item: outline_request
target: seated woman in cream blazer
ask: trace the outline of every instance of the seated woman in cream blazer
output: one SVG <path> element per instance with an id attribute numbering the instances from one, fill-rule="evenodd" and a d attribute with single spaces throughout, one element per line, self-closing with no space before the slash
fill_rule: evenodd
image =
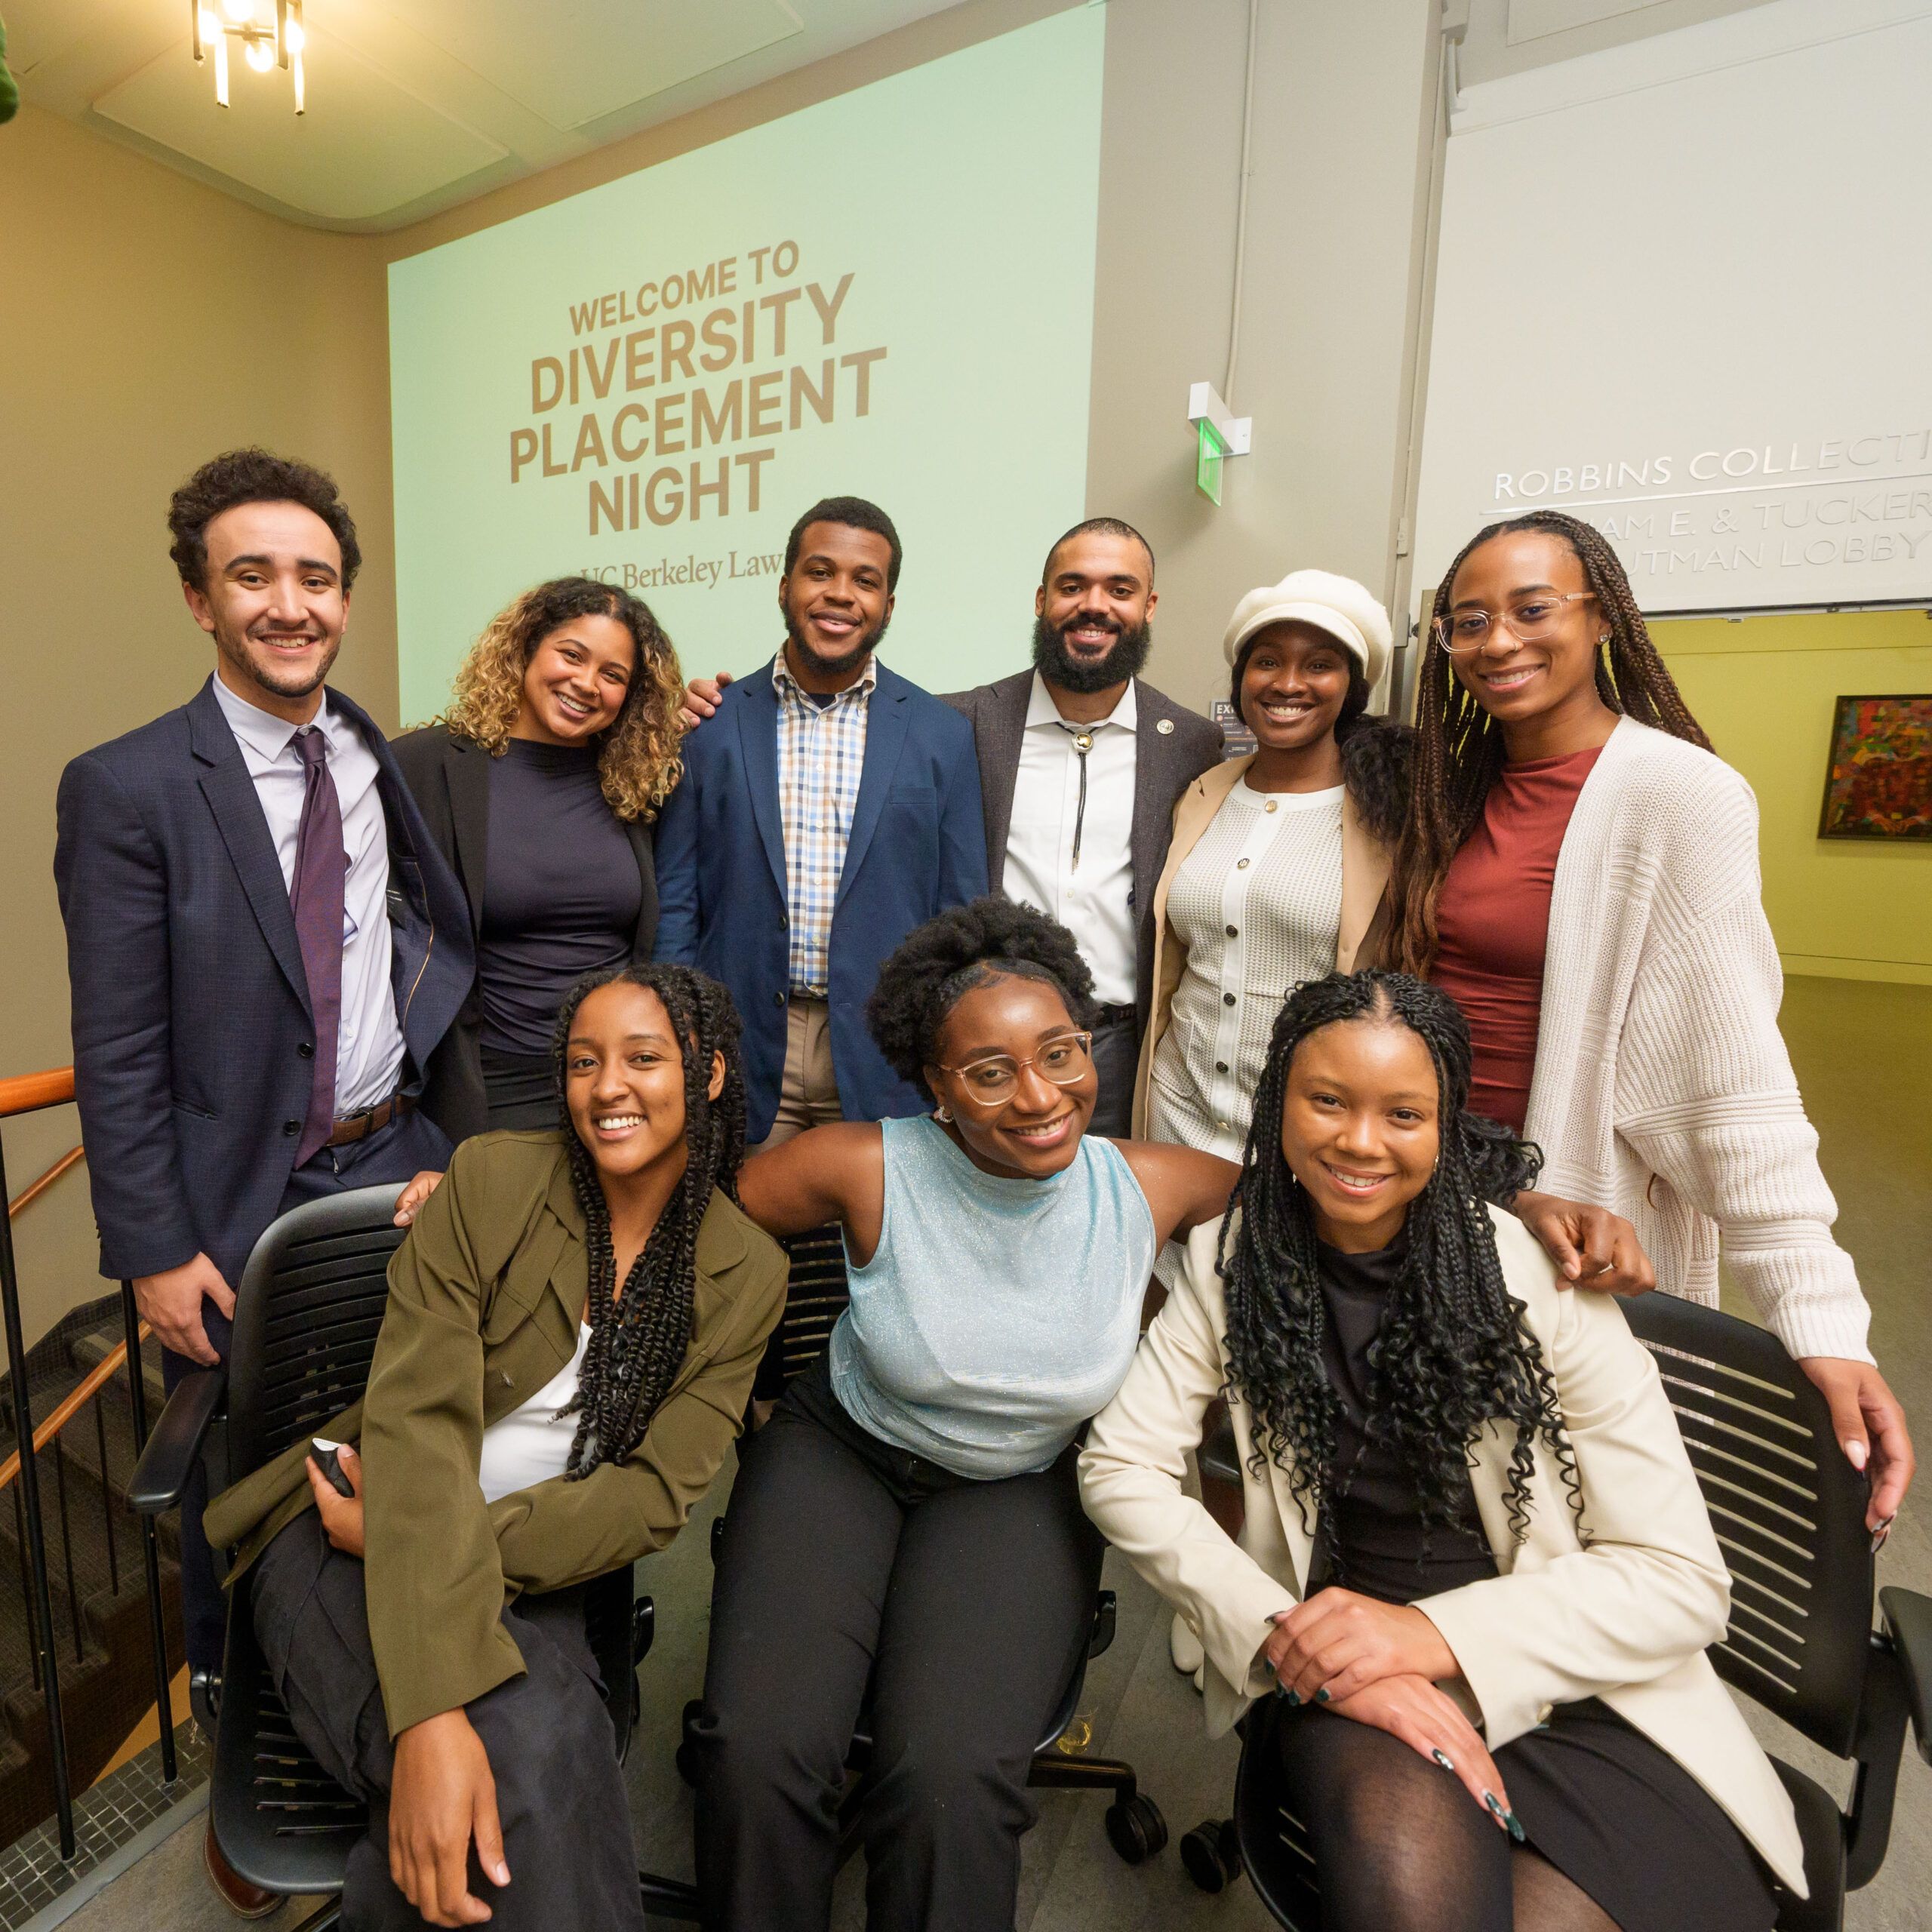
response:
<path id="1" fill-rule="evenodd" d="M 1804 1892 L 1801 1849 L 1786 1793 L 1703 1654 L 1726 1626 L 1728 1577 L 1656 1369 L 1609 1296 L 1564 1292 L 1551 1261 L 1519 1222 L 1484 1204 L 1534 1176 L 1534 1152 L 1466 1110 L 1471 1056 L 1466 1024 L 1447 995 L 1404 976 L 1367 972 L 1303 985 L 1283 1008 L 1258 1091 L 1240 1185 L 1220 1234 L 1197 1229 L 1183 1272 L 1117 1396 L 1094 1422 L 1080 1466 L 1084 1503 L 1100 1530 L 1199 1631 L 1210 1733 L 1225 1733 L 1256 1697 L 1278 1690 L 1278 1721 L 1249 1733 L 1316 1857 L 1325 1927 L 1398 1932 L 1532 1926 L 1551 1932 L 1765 1932 L 1776 1918 L 1775 1884 Z M 1209 1402 L 1226 1391 L 1243 1463 L 1246 1521 L 1237 1544 L 1182 1487 Z"/>

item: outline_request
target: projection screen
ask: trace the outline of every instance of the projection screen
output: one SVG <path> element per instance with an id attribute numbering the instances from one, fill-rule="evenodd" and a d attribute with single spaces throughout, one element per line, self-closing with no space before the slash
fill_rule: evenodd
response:
<path id="1" fill-rule="evenodd" d="M 542 578 L 586 571 L 641 595 L 669 632 L 688 673 L 750 671 L 783 641 L 776 588 L 787 531 L 803 509 L 835 493 L 870 497 L 896 520 L 906 550 L 886 660 L 929 689 L 957 690 L 1027 663 L 1032 598 L 1047 542 L 1084 513 L 1105 9 L 1066 12 L 392 265 L 389 292 L 401 715 L 415 722 L 438 710 L 469 643 L 512 595 Z"/>

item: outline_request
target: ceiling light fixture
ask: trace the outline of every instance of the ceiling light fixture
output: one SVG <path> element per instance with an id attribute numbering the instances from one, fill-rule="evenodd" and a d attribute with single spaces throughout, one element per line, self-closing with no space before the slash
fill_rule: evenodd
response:
<path id="1" fill-rule="evenodd" d="M 240 42 L 248 66 L 261 73 L 277 65 L 291 72 L 296 115 L 306 112 L 303 54 L 306 44 L 301 0 L 274 0 L 273 20 L 257 19 L 258 11 L 266 14 L 268 0 L 189 0 L 192 57 L 198 66 L 213 53 L 217 102 L 223 108 L 229 106 L 228 42 L 231 37 Z"/>

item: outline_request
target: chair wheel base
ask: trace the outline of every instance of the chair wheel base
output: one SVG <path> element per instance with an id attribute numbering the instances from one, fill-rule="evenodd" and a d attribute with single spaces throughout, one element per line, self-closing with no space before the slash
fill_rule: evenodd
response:
<path id="1" fill-rule="evenodd" d="M 1219 1894 L 1241 1875 L 1242 1867 L 1232 1820 L 1208 1820 L 1183 1837 L 1179 1848 L 1182 1862 L 1194 1884 L 1204 1893 Z"/>
<path id="2" fill-rule="evenodd" d="M 1158 1853 L 1168 1842 L 1168 1827 L 1157 1806 L 1146 1796 L 1138 1795 L 1109 1807 L 1103 1820 L 1109 1841 L 1117 1854 L 1128 1864 L 1137 1866 Z"/>

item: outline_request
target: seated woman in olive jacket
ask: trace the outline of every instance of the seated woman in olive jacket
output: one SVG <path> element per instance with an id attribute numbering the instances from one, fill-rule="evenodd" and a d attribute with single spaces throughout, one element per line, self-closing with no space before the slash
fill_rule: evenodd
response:
<path id="1" fill-rule="evenodd" d="M 734 1202 L 746 1121 L 735 1014 L 724 989 L 687 967 L 627 968 L 585 983 L 559 1016 L 556 1058 L 567 1123 L 561 1131 L 494 1134 L 465 1142 L 389 1266 L 389 1296 L 365 1398 L 325 1432 L 361 1449 L 341 1460 L 357 1494 L 341 1498 L 300 1445 L 216 1499 L 206 1518 L 211 1540 L 239 1549 L 264 1656 L 300 1734 L 323 1766 L 370 1804 L 370 1832 L 349 1860 L 342 1921 L 350 1930 L 493 1921 L 497 1928 L 643 1926 L 624 1789 L 583 1625 L 580 1585 L 670 1543 L 709 1486 L 737 1432 L 761 1351 L 783 1307 L 786 1259 Z"/>
<path id="2" fill-rule="evenodd" d="M 443 857 L 460 878 L 469 907 L 478 966 L 472 992 L 430 1062 L 424 1106 L 455 1141 L 485 1130 L 546 1128 L 555 1121 L 550 1032 L 561 1000 L 582 975 L 651 958 L 658 923 L 652 823 L 680 776 L 680 669 L 670 642 L 643 601 L 614 586 L 577 576 L 540 583 L 515 598 L 481 634 L 459 670 L 446 713 L 393 743 L 397 762 Z"/>

